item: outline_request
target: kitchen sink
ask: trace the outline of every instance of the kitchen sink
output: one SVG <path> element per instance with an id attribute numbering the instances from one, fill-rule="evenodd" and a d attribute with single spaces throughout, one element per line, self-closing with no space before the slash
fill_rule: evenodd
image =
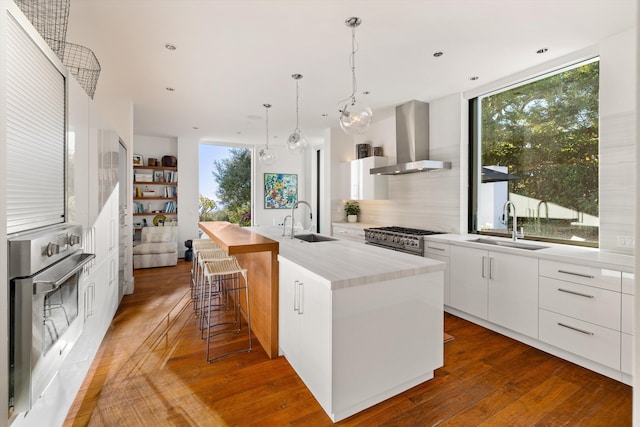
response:
<path id="1" fill-rule="evenodd" d="M 302 240 L 308 242 L 320 242 L 331 241 L 338 240 L 333 238 L 317 234 L 300 234 L 293 236 L 297 239 Z"/>
<path id="2" fill-rule="evenodd" d="M 469 240 L 469 242 L 479 243 L 497 246 L 508 247 L 520 249 L 531 250 L 538 250 L 548 248 L 547 246 L 534 245 L 521 243 L 510 241 L 503 241 L 485 238 L 477 238 L 479 239 Z"/>

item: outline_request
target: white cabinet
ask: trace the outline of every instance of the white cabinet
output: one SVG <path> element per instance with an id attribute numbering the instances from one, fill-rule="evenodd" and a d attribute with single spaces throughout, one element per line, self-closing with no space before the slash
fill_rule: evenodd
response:
<path id="1" fill-rule="evenodd" d="M 450 245 L 445 243 L 429 241 L 425 241 L 425 257 L 443 262 L 446 264 L 443 277 L 444 303 L 446 305 L 450 305 L 450 270 L 451 272 L 450 263 Z"/>
<path id="2" fill-rule="evenodd" d="M 332 235 L 341 238 L 362 243 L 364 243 L 365 239 L 364 226 L 344 225 L 333 223 L 332 226 Z"/>
<path id="3" fill-rule="evenodd" d="M 632 375 L 633 365 L 633 352 L 634 320 L 634 273 L 622 273 L 622 292 L 621 315 L 621 369 L 624 374 Z"/>
<path id="4" fill-rule="evenodd" d="M 441 271 L 332 290 L 329 281 L 279 255 L 279 349 L 332 420 L 336 422 L 433 377 L 433 371 L 443 365 L 443 342 L 442 275 Z"/>
<path id="5" fill-rule="evenodd" d="M 452 246 L 450 250 L 451 271 L 450 276 L 450 305 L 455 308 L 520 333 L 536 338 L 538 334 L 538 259 L 515 255 L 488 251 L 480 249 Z"/>
<path id="6" fill-rule="evenodd" d="M 488 252 L 488 320 L 502 326 L 533 338 L 538 338 L 538 259 L 503 253 Z"/>
<path id="7" fill-rule="evenodd" d="M 388 180 L 387 176 L 371 174 L 369 169 L 387 165 L 387 158 L 375 156 L 354 160 L 350 162 L 350 200 L 379 200 L 388 198 Z"/>
<path id="8" fill-rule="evenodd" d="M 450 305 L 455 308 L 483 319 L 487 319 L 488 302 L 487 263 L 488 252 L 484 250 L 469 248 L 465 248 L 458 246 L 452 246 L 450 249 L 450 264 L 451 268 L 450 275 L 451 284 L 450 289 Z"/>
<path id="9" fill-rule="evenodd" d="M 621 335 L 620 330 L 621 320 L 621 272 L 606 269 L 541 260 L 540 265 L 540 340 L 572 353 L 616 370 L 621 370 Z"/>
<path id="10" fill-rule="evenodd" d="M 331 406 L 330 398 L 331 356 L 331 292 L 328 284 L 313 276 L 310 272 L 287 260 L 280 258 L 279 333 L 279 344 L 280 350 L 322 406 L 326 408 Z"/>

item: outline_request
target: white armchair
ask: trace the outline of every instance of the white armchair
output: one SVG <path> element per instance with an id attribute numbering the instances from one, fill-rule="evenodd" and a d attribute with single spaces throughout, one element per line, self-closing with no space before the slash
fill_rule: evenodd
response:
<path id="1" fill-rule="evenodd" d="M 178 251 L 177 243 L 178 235 L 178 227 L 174 226 L 167 226 L 163 227 L 143 227 L 141 233 L 141 242 L 133 247 L 133 257 L 134 269 L 168 266 L 173 266 L 177 265 Z"/>

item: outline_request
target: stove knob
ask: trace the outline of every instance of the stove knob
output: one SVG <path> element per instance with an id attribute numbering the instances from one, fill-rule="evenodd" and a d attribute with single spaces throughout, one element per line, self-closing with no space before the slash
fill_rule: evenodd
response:
<path id="1" fill-rule="evenodd" d="M 52 242 L 50 242 L 47 246 L 46 250 L 46 254 L 49 258 L 50 257 L 56 254 L 59 254 L 60 249 L 60 245 Z"/>
<path id="2" fill-rule="evenodd" d="M 81 240 L 79 235 L 73 235 L 73 234 L 68 236 L 68 244 L 71 246 L 73 246 L 77 244 L 80 244 Z"/>

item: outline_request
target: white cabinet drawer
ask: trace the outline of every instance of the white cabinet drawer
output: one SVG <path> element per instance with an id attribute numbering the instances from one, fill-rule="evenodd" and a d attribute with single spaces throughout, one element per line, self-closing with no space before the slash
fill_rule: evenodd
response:
<path id="1" fill-rule="evenodd" d="M 633 373 L 633 352 L 632 348 L 633 344 L 633 336 L 623 333 L 621 335 L 621 368 L 622 372 L 632 376 Z"/>
<path id="2" fill-rule="evenodd" d="M 365 240 L 365 236 L 364 229 L 348 228 L 347 227 L 333 226 L 332 230 L 332 234 L 337 237 L 343 238 L 355 241 L 364 242 Z"/>
<path id="3" fill-rule="evenodd" d="M 565 316 L 542 309 L 540 309 L 539 318 L 540 322 L 539 333 L 540 340 L 547 343 L 570 352 L 614 369 L 620 370 L 621 357 L 621 333 L 613 330 Z"/>
<path id="4" fill-rule="evenodd" d="M 540 275 L 547 277 L 574 282 L 591 286 L 595 286 L 619 292 L 621 291 L 621 272 L 606 269 L 569 264 L 546 260 L 540 260 L 539 269 L 540 267 Z"/>
<path id="5" fill-rule="evenodd" d="M 425 241 L 425 253 L 430 254 L 442 256 L 449 257 L 450 251 L 450 245 L 445 243 L 436 242 L 430 241 Z"/>
<path id="6" fill-rule="evenodd" d="M 634 335 L 634 321 L 633 317 L 634 309 L 634 296 L 626 294 L 622 294 L 622 318 L 621 331 L 627 334 Z"/>
<path id="7" fill-rule="evenodd" d="M 617 292 L 544 277 L 539 278 L 539 304 L 541 308 L 616 330 L 620 330 L 620 303 L 621 294 Z"/>
<path id="8" fill-rule="evenodd" d="M 622 292 L 628 294 L 634 295 L 635 293 L 635 287 L 634 283 L 635 283 L 634 273 L 629 273 L 623 272 L 622 275 Z"/>

